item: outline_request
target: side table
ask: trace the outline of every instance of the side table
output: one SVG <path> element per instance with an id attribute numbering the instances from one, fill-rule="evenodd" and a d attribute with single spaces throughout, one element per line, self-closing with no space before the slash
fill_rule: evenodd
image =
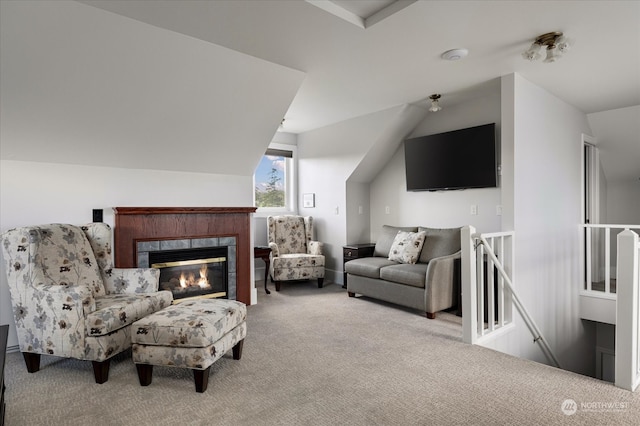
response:
<path id="1" fill-rule="evenodd" d="M 347 261 L 360 258 L 373 256 L 374 251 L 375 247 L 375 243 L 366 243 L 362 244 L 351 244 L 343 246 L 343 275 L 344 275 L 342 288 L 347 288 L 347 274 L 344 269 L 344 265 Z"/>
<path id="2" fill-rule="evenodd" d="M 270 257 L 271 249 L 267 246 L 258 246 L 254 248 L 254 258 L 258 258 L 262 259 L 265 263 L 265 268 L 264 285 L 266 294 L 271 294 L 267 287 L 267 279 L 269 274 L 270 264 Z"/>

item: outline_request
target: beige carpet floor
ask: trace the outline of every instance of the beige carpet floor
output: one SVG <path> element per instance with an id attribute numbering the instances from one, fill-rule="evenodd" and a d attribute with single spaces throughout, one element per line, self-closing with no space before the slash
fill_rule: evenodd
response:
<path id="1" fill-rule="evenodd" d="M 259 286 L 259 303 L 248 308 L 248 331 L 242 359 L 236 362 L 228 353 L 212 367 L 208 390 L 202 394 L 195 393 L 191 371 L 157 366 L 150 387 L 139 386 L 135 368 L 127 352 L 113 360 L 108 382 L 102 385 L 94 384 L 90 363 L 44 356 L 39 373 L 28 375 L 20 353 L 9 353 L 6 368 L 6 425 L 420 425 L 547 425 L 551 424 L 640 425 L 640 392 L 627 392 L 607 383 L 461 342 L 460 318 L 446 314 L 430 321 L 417 312 L 362 298 L 349 298 L 341 287 L 332 284 L 318 290 L 315 282 L 282 285 L 282 292 L 266 295 Z M 568 415 L 562 411 L 564 400 L 576 401 L 575 413 Z"/>

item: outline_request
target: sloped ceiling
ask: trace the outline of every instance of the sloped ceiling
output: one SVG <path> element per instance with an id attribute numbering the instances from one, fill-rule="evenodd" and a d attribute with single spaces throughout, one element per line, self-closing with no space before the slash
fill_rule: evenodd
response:
<path id="1" fill-rule="evenodd" d="M 252 176 L 257 162 L 270 142 L 304 78 L 304 73 L 188 36 L 159 28 L 76 2 L 3 2 L 0 25 L 1 159 L 6 160 L 22 160 L 145 169 L 154 169 Z"/>
<path id="2" fill-rule="evenodd" d="M 634 106 L 587 115 L 590 126 L 597 138 L 597 144 L 600 154 L 600 158 L 608 183 L 614 183 L 621 182 L 639 185 L 640 177 L 640 106 Z"/>

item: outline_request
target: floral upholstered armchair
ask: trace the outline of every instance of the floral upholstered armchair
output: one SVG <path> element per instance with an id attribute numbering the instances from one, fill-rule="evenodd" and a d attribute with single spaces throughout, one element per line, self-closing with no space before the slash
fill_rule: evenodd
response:
<path id="1" fill-rule="evenodd" d="M 276 286 L 276 291 L 280 291 L 280 281 L 318 279 L 318 288 L 322 288 L 325 271 L 325 258 L 323 254 L 323 243 L 313 240 L 313 219 L 310 215 L 306 217 L 290 215 L 283 216 L 271 216 L 267 218 L 269 246 L 271 250 L 270 275 Z"/>
<path id="2" fill-rule="evenodd" d="M 111 253 L 111 228 L 105 223 L 93 223 L 81 227 L 64 224 L 51 224 L 11 229 L 2 234 L 2 249 L 19 343 L 29 372 L 38 372 L 41 354 L 92 361 L 96 383 L 105 383 L 108 378 L 110 358 L 131 347 L 131 324 L 141 318 L 172 304 L 172 292 L 158 290 L 159 269 L 113 268 Z"/>

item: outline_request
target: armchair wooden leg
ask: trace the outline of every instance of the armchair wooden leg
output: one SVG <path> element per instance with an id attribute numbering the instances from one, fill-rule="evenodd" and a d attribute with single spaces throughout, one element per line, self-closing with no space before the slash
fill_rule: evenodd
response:
<path id="1" fill-rule="evenodd" d="M 318 278 L 318 288 L 323 288 L 323 278 Z"/>
<path id="2" fill-rule="evenodd" d="M 26 366 L 29 373 L 34 373 L 39 371 L 40 360 L 41 358 L 41 354 L 31 353 L 27 352 L 23 352 L 23 357 L 25 361 Z"/>
<path id="3" fill-rule="evenodd" d="M 426 312 L 426 317 L 429 319 L 435 319 L 436 317 L 436 313 L 434 313 Z"/>
<path id="4" fill-rule="evenodd" d="M 279 281 L 275 281 L 275 288 L 278 293 L 280 290 L 280 286 L 281 282 Z"/>
<path id="5" fill-rule="evenodd" d="M 348 291 L 348 297 L 355 297 L 356 295 L 356 293 Z"/>
<path id="6" fill-rule="evenodd" d="M 110 359 L 100 362 L 96 361 L 92 361 L 94 373 L 95 381 L 96 383 L 101 384 L 105 383 L 108 379 L 110 363 Z"/>

